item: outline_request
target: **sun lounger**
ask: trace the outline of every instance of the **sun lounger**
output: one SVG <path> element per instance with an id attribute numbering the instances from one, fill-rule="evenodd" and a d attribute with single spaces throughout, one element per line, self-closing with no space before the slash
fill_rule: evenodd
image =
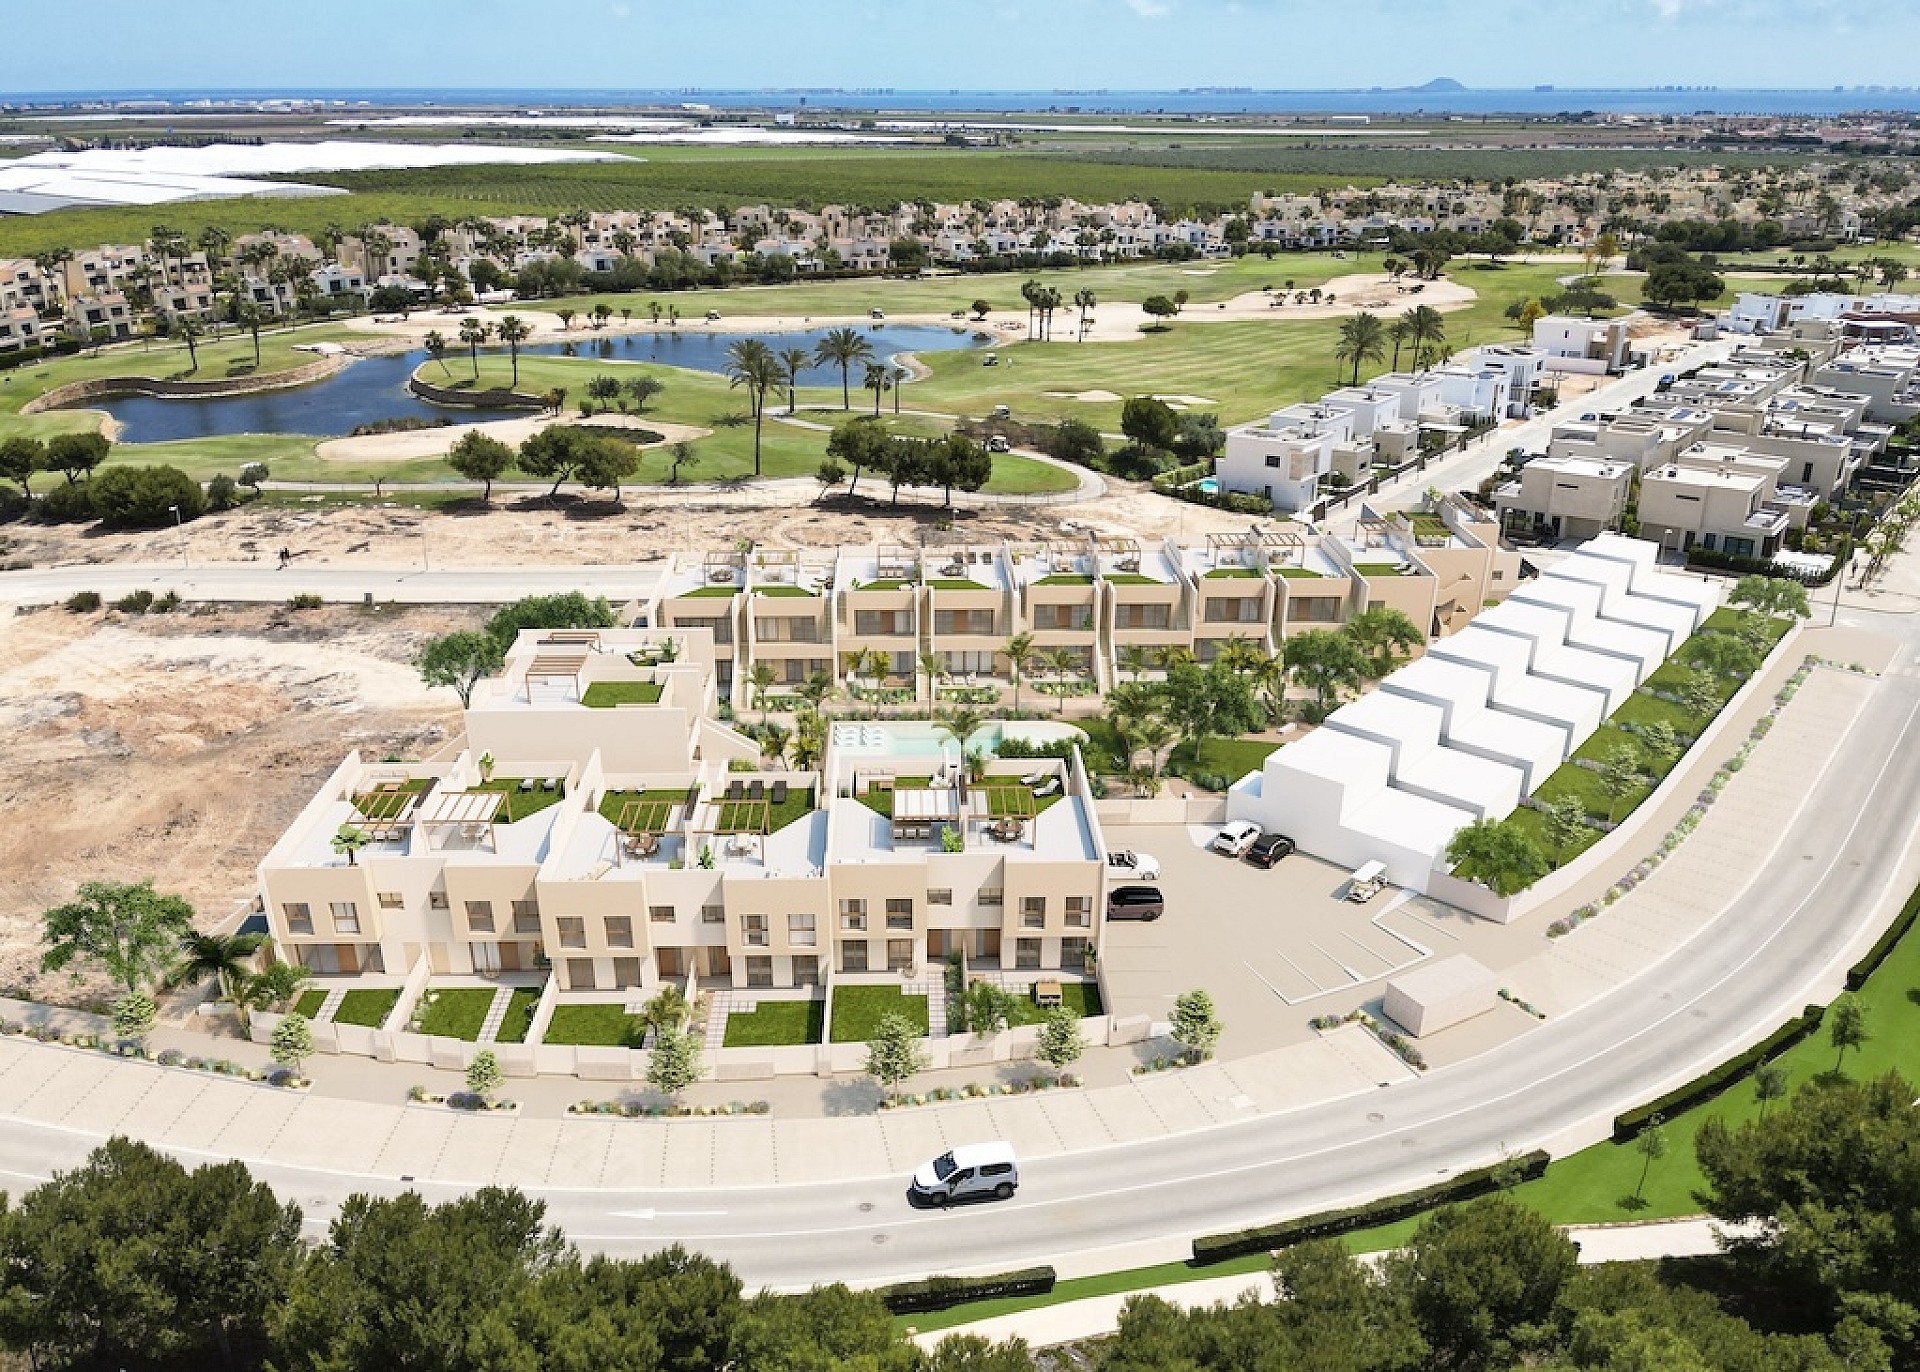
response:
<path id="1" fill-rule="evenodd" d="M 1020 780 L 1022 785 L 1029 787 L 1037 786 L 1051 774 L 1041 770 L 1021 776 Z"/>
<path id="2" fill-rule="evenodd" d="M 1059 776 L 1048 777 L 1046 784 L 1032 788 L 1032 793 L 1035 798 L 1042 798 L 1050 795 L 1059 790 L 1060 786 Z"/>
<path id="3" fill-rule="evenodd" d="M 536 783 L 534 778 L 522 778 L 519 783 L 518 788 L 521 793 L 530 793 L 534 790 Z"/>
<path id="4" fill-rule="evenodd" d="M 725 794 L 725 800 L 729 802 L 736 802 L 745 798 L 745 784 L 742 780 L 734 779 L 729 784 Z"/>
<path id="5" fill-rule="evenodd" d="M 771 785 L 770 804 L 777 805 L 784 803 L 788 795 L 788 783 L 784 780 L 777 780 Z"/>
<path id="6" fill-rule="evenodd" d="M 765 791 L 765 781 L 760 779 L 755 779 L 750 783 L 748 791 L 748 799 L 756 802 L 764 799 Z"/>

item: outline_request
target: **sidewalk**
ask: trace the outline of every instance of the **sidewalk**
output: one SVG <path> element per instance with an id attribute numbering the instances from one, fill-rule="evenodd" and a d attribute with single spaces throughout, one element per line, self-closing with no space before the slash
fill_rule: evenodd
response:
<path id="1" fill-rule="evenodd" d="M 1123 1305 L 1137 1296 L 1155 1296 L 1182 1310 L 1233 1302 L 1245 1294 L 1264 1302 L 1274 1298 L 1273 1281 L 1267 1272 L 1209 1278 L 1061 1303 L 913 1335 L 917 1344 L 929 1351 L 945 1337 L 968 1334 L 996 1342 L 1018 1337 L 1036 1349 L 1115 1333 Z M 1587 1264 L 1713 1254 L 1719 1250 L 1719 1224 L 1707 1219 L 1685 1219 L 1637 1225 L 1569 1226 L 1562 1231 L 1580 1245 L 1579 1262 Z M 1368 1254 L 1362 1261 L 1378 1261 L 1382 1254 Z"/>

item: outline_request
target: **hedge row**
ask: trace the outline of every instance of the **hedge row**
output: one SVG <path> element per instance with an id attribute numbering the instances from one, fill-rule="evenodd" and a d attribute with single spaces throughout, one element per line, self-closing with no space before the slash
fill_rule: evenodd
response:
<path id="1" fill-rule="evenodd" d="M 1663 1096 L 1622 1113 L 1614 1119 L 1612 1137 L 1615 1143 L 1629 1142 L 1655 1123 L 1711 1100 L 1748 1076 L 1763 1063 L 1813 1034 L 1821 1026 L 1826 1006 L 1807 1006 L 1802 1014 L 1774 1031 L 1767 1038 Z"/>
<path id="2" fill-rule="evenodd" d="M 943 1310 L 962 1303 L 999 1298 L 1048 1294 L 1058 1279 L 1053 1266 L 1041 1266 L 1002 1273 L 973 1277 L 937 1276 L 880 1287 L 877 1293 L 893 1314 L 903 1314 Z"/>
<path id="3" fill-rule="evenodd" d="M 1250 1254 L 1267 1252 L 1315 1239 L 1333 1237 L 1401 1220 L 1448 1204 L 1468 1200 L 1544 1174 L 1550 1157 L 1544 1150 L 1535 1150 L 1497 1165 L 1471 1170 L 1434 1185 L 1347 1209 L 1319 1213 L 1275 1224 L 1225 1234 L 1199 1237 L 1192 1242 L 1193 1264 L 1206 1265 Z"/>
<path id="4" fill-rule="evenodd" d="M 1858 991 L 1874 971 L 1881 965 L 1920 916 L 1920 887 L 1916 887 L 1893 922 L 1872 947 L 1847 973 L 1846 985 L 1849 991 Z"/>
<path id="5" fill-rule="evenodd" d="M 1724 571 L 1740 575 L 1759 575 L 1797 580 L 1810 587 L 1826 586 L 1840 572 L 1848 557 L 1846 549 L 1837 555 L 1824 572 L 1808 573 L 1780 565 L 1769 559 L 1750 557 L 1696 547 L 1687 550 L 1687 567 L 1696 569 Z"/>

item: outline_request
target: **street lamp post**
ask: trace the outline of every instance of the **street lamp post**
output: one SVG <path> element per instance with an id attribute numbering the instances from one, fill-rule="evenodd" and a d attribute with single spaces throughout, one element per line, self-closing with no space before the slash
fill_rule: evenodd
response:
<path id="1" fill-rule="evenodd" d="M 177 535 L 180 539 L 183 564 L 183 568 L 190 568 L 190 564 L 187 544 L 184 538 L 182 514 L 178 504 L 168 506 L 175 520 Z"/>

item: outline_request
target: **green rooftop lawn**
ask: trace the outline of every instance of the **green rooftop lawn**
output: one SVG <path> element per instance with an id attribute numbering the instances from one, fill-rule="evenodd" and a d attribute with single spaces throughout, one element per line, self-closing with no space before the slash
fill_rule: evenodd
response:
<path id="1" fill-rule="evenodd" d="M 347 991 L 332 1018 L 333 1023 L 377 1028 L 382 1025 L 399 999 L 399 988 L 387 989 L 359 989 Z"/>
<path id="2" fill-rule="evenodd" d="M 726 1048 L 816 1044 L 822 1041 L 825 999 L 810 998 L 805 1000 L 763 1000 L 751 1014 L 730 1013 L 727 1018 L 723 1043 Z"/>
<path id="3" fill-rule="evenodd" d="M 740 588 L 735 586 L 708 585 L 682 593 L 682 598 L 717 598 L 734 596 L 740 593 Z"/>
<path id="4" fill-rule="evenodd" d="M 541 997 L 541 989 L 533 987 L 515 987 L 512 992 L 507 1010 L 497 1031 L 495 1041 L 502 1043 L 523 1043 L 528 1035 L 533 1017 Z"/>
<path id="5" fill-rule="evenodd" d="M 434 783 L 432 778 L 411 778 L 396 789 L 375 789 L 355 795 L 352 802 L 359 814 L 372 821 L 383 821 L 395 818 L 404 810 L 408 801 L 424 793 Z"/>
<path id="6" fill-rule="evenodd" d="M 604 792 L 597 808 L 600 815 L 616 826 L 620 824 L 623 812 L 630 803 L 642 807 L 627 818 L 630 826 L 634 832 L 662 832 L 678 821 L 692 791 L 687 789 L 610 790 Z"/>
<path id="7" fill-rule="evenodd" d="M 1257 569 L 1245 567 L 1222 567 L 1210 570 L 1206 574 L 1206 579 L 1259 579 L 1263 574 Z"/>
<path id="8" fill-rule="evenodd" d="M 1041 577 L 1031 584 L 1045 586 L 1072 585 L 1092 585 L 1092 579 L 1089 575 L 1079 574 L 1056 573 Z"/>
<path id="9" fill-rule="evenodd" d="M 884 578 L 862 583 L 856 583 L 853 589 L 863 591 L 893 591 L 907 588 L 917 585 L 916 581 L 910 579 L 894 578 Z"/>
<path id="10" fill-rule="evenodd" d="M 811 812 L 814 807 L 812 788 L 790 787 L 784 799 L 776 805 L 771 802 L 771 784 L 763 786 L 763 799 L 758 802 L 746 800 L 720 802 L 717 828 L 723 832 L 761 832 L 763 817 L 767 834 L 777 832 Z"/>
<path id="11" fill-rule="evenodd" d="M 580 700 L 583 705 L 593 708 L 611 708 L 623 705 L 657 703 L 661 697 L 662 687 L 658 682 L 636 681 L 597 681 L 589 685 Z"/>
<path id="12" fill-rule="evenodd" d="M 493 988 L 455 988 L 435 989 L 430 986 L 415 1011 L 421 1034 L 454 1038 L 470 1042 L 475 1041 L 495 997 Z"/>
<path id="13" fill-rule="evenodd" d="M 1164 584 L 1156 578 L 1138 573 L 1122 572 L 1103 573 L 1102 579 L 1109 584 L 1120 585 L 1155 585 Z"/>
<path id="14" fill-rule="evenodd" d="M 833 994 L 831 1042 L 864 1042 L 871 1039 L 881 1018 L 889 1014 L 904 1015 L 920 1035 L 929 1033 L 928 997 L 921 995 L 907 995 L 895 986 L 873 985 L 849 985 L 836 988 Z"/>
<path id="15" fill-rule="evenodd" d="M 1360 575 L 1370 577 L 1386 577 L 1404 575 L 1397 563 L 1370 562 L 1360 563 L 1356 562 L 1353 569 Z"/>
<path id="16" fill-rule="evenodd" d="M 1324 579 L 1324 574 L 1320 572 L 1301 567 L 1284 566 L 1272 568 L 1276 575 L 1286 579 Z"/>
<path id="17" fill-rule="evenodd" d="M 986 591 L 990 588 L 974 580 L 966 578 L 934 578 L 928 583 L 933 589 L 955 591 Z"/>
<path id="18" fill-rule="evenodd" d="M 505 817 L 508 822 L 517 822 L 557 803 L 565 794 L 566 784 L 563 780 L 552 790 L 545 790 L 542 784 L 547 778 L 533 778 L 535 785 L 531 791 L 521 791 L 521 777 L 497 777 L 481 782 L 470 789 L 503 793 L 505 797 Z"/>
<path id="19" fill-rule="evenodd" d="M 816 598 L 817 593 L 805 588 L 788 584 L 777 584 L 756 585 L 752 589 L 752 593 L 759 596 L 793 598 Z"/>
<path id="20" fill-rule="evenodd" d="M 556 1007 L 543 1039 L 545 1043 L 566 1045 L 639 1048 L 644 1036 L 644 1025 L 638 1017 L 627 1014 L 620 1004 L 563 1004 Z"/>

